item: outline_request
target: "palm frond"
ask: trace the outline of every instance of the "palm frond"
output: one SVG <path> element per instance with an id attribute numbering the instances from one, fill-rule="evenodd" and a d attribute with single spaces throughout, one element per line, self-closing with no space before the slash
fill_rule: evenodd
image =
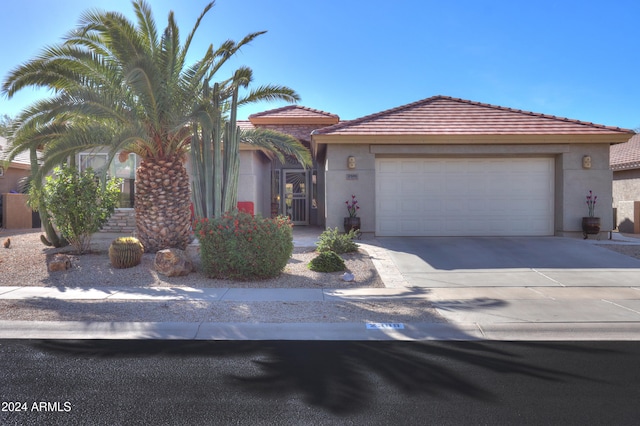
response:
<path id="1" fill-rule="evenodd" d="M 261 128 L 246 130 L 242 131 L 240 135 L 241 142 L 257 147 L 261 148 L 276 155 L 282 163 L 286 156 L 292 156 L 305 167 L 311 167 L 312 163 L 311 155 L 308 149 L 292 136 L 269 129 Z"/>
<path id="2" fill-rule="evenodd" d="M 264 85 L 251 89 L 249 93 L 239 100 L 238 105 L 240 106 L 261 101 L 283 101 L 293 103 L 300 101 L 300 96 L 292 89 L 286 86 L 272 85 Z"/>

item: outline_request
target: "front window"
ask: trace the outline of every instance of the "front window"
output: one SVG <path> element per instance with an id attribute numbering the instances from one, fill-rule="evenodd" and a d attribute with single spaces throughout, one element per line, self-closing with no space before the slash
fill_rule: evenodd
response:
<path id="1" fill-rule="evenodd" d="M 135 173 L 138 163 L 138 158 L 135 154 L 130 153 L 123 163 L 118 154 L 109 167 L 107 174 L 108 177 L 116 177 L 122 179 L 120 201 L 117 207 L 122 208 L 133 208 L 134 204 L 135 178 Z M 83 172 L 90 168 L 99 173 L 103 171 L 107 163 L 108 157 L 107 153 L 79 153 L 79 171 Z"/>
<path id="2" fill-rule="evenodd" d="M 79 170 L 81 173 L 85 171 L 90 168 L 98 173 L 102 172 L 107 162 L 108 157 L 107 154 L 99 153 L 80 153 L 79 156 Z"/>

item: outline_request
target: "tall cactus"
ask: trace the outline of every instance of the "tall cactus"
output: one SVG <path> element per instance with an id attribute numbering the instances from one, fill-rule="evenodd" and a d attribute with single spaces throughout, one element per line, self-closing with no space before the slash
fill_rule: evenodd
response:
<path id="1" fill-rule="evenodd" d="M 237 125 L 237 108 L 238 94 L 237 87 L 235 87 L 232 96 L 230 116 L 230 120 L 225 125 L 225 131 L 223 136 L 224 152 L 224 175 L 223 198 L 222 211 L 230 211 L 236 208 L 237 202 L 237 194 L 239 174 L 239 165 L 240 161 L 239 156 L 240 131 Z"/>
<path id="2" fill-rule="evenodd" d="M 203 90 L 203 98 L 212 101 L 207 107 L 208 113 L 200 117 L 199 123 L 194 123 L 194 128 L 191 152 L 193 175 L 192 191 L 196 217 L 218 217 L 224 212 L 236 209 L 239 166 L 239 150 L 240 132 L 237 126 L 237 108 L 238 100 L 237 87 L 233 87 L 230 108 L 230 118 L 226 122 L 222 115 L 223 100 L 219 85 L 215 83 L 212 89 L 205 83 Z"/>
<path id="3" fill-rule="evenodd" d="M 206 78 L 201 91 L 203 103 L 196 106 L 196 120 L 193 124 L 193 130 L 191 146 L 192 186 L 192 194 L 194 210 L 197 217 L 206 218 L 220 217 L 222 213 L 237 209 L 240 157 L 239 147 L 241 139 L 284 161 L 284 155 L 292 155 L 306 167 L 311 165 L 311 157 L 309 151 L 293 136 L 267 129 L 242 132 L 237 125 L 237 105 L 260 100 L 281 99 L 294 102 L 299 98 L 292 90 L 285 87 L 268 85 L 251 92 L 249 96 L 239 99 L 239 88 L 247 88 L 252 79 L 251 70 L 243 67 L 237 70 L 232 78 L 220 84 L 216 82 L 211 88 Z"/>

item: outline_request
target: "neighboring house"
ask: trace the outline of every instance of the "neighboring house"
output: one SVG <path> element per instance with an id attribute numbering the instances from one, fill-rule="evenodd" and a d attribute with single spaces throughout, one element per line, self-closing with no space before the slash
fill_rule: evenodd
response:
<path id="1" fill-rule="evenodd" d="M 345 203 L 354 193 L 359 200 L 362 231 L 382 236 L 581 236 L 581 218 L 587 215 L 586 195 L 590 189 L 599 197 L 595 215 L 602 217 L 602 232 L 612 230 L 612 173 L 609 167 L 609 149 L 612 144 L 627 142 L 634 132 L 623 129 L 441 96 L 434 97 L 314 131 L 312 141 L 314 155 L 324 171 L 326 216 L 326 227 L 340 227 L 346 214 Z M 355 159 L 356 168 L 348 169 L 349 156 Z"/>
<path id="2" fill-rule="evenodd" d="M 22 178 L 29 176 L 30 172 L 30 162 L 29 153 L 27 152 L 19 154 L 11 163 L 7 164 L 5 161 L 7 157 L 8 146 L 8 142 L 5 138 L 0 136 L 0 194 L 18 191 L 18 181 Z"/>
<path id="3" fill-rule="evenodd" d="M 2 194 L 7 194 L 19 192 L 19 181 L 23 178 L 30 176 L 30 160 L 28 152 L 20 154 L 12 161 L 7 164 L 6 162 L 8 147 L 8 142 L 4 137 L 0 137 L 0 228 L 6 226 L 8 218 L 4 218 L 4 210 L 3 203 L 5 198 Z M 28 209 L 29 215 L 25 218 L 21 218 L 17 221 L 12 221 L 19 227 L 30 227 L 32 222 L 31 211 Z M 13 213 L 23 216 L 27 209 L 21 205 L 19 206 L 10 208 L 6 215 Z"/>
<path id="4" fill-rule="evenodd" d="M 619 231 L 629 233 L 640 233 L 640 134 L 635 134 L 628 142 L 611 146 L 610 153 L 610 163 L 613 174 L 613 206 L 616 212 L 615 222 Z"/>

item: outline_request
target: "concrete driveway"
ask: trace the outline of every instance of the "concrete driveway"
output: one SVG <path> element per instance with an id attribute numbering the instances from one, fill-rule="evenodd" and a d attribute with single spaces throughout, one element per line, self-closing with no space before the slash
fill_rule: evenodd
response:
<path id="1" fill-rule="evenodd" d="M 408 286 L 436 288 L 459 287 L 492 287 L 501 286 L 512 287 L 567 286 L 640 286 L 640 260 L 614 252 L 591 242 L 578 239 L 554 237 L 384 237 L 377 240 L 384 247 L 402 275 Z"/>
<path id="2" fill-rule="evenodd" d="M 389 276 L 397 276 L 394 287 L 410 287 L 425 294 L 439 314 L 449 322 L 464 327 L 477 327 L 479 333 L 485 338 L 520 339 L 524 337 L 541 339 L 574 338 L 579 335 L 589 335 L 598 338 L 630 338 L 637 335 L 640 324 L 640 260 L 598 246 L 600 242 L 556 237 L 524 238 L 439 238 L 377 238 L 389 259 Z"/>

